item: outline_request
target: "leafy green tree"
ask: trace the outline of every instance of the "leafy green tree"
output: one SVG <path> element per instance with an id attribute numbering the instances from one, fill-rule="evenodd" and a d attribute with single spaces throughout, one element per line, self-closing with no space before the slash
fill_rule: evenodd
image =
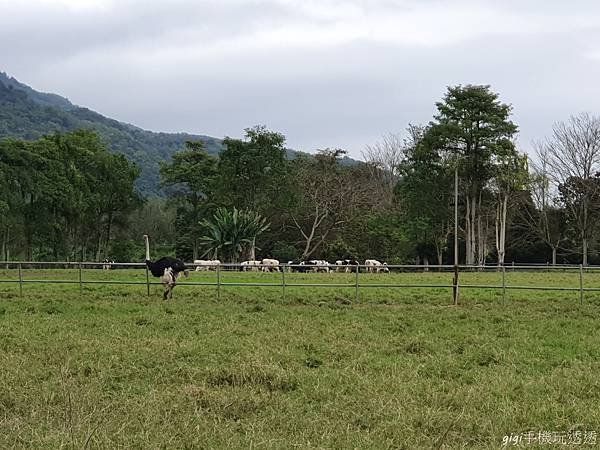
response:
<path id="1" fill-rule="evenodd" d="M 4 206 L 9 212 L 10 221 L 3 221 L 3 254 L 7 257 L 11 226 L 13 238 L 16 226 L 20 225 L 18 232 L 22 238 L 21 248 L 25 259 L 44 258 L 60 259 L 89 258 L 99 258 L 104 255 L 112 234 L 113 226 L 133 208 L 139 205 L 140 197 L 133 187 L 139 171 L 122 156 L 110 154 L 98 136 L 92 132 L 80 130 L 72 133 L 51 135 L 32 142 L 8 140 L 0 143 L 0 187 L 5 195 Z"/>
<path id="2" fill-rule="evenodd" d="M 193 142 L 187 141 L 185 150 L 175 153 L 171 162 L 161 164 L 160 172 L 162 179 L 162 185 L 169 188 L 168 195 L 177 202 L 177 221 L 178 239 L 190 243 L 192 250 L 192 259 L 197 259 L 199 254 L 200 220 L 208 214 L 213 207 L 217 177 L 217 160 L 205 151 L 203 141 Z"/>
<path id="3" fill-rule="evenodd" d="M 464 207 L 466 255 L 466 264 L 483 263 L 487 252 L 487 230 L 485 216 L 487 206 L 484 201 L 487 197 L 485 191 L 496 170 L 495 165 L 496 157 L 513 145 L 512 140 L 517 131 L 517 126 L 510 120 L 511 106 L 500 102 L 498 94 L 491 91 L 488 85 L 453 86 L 449 87 L 444 99 L 436 104 L 438 113 L 430 124 L 424 139 L 425 144 L 438 152 L 448 154 L 449 159 L 453 158 L 458 162 L 462 188 L 462 195 Z"/>
<path id="4" fill-rule="evenodd" d="M 2 257 L 5 261 L 10 259 L 11 242 L 25 248 L 25 243 L 19 241 L 25 237 L 24 231 L 27 227 L 31 234 L 32 227 L 28 226 L 25 219 L 26 215 L 35 216 L 30 212 L 38 205 L 34 205 L 38 196 L 38 192 L 42 188 L 41 183 L 46 176 L 44 160 L 33 150 L 33 143 L 11 139 L 0 141 L 0 182 L 1 206 L 0 225 L 2 229 Z M 33 239 L 29 234 L 29 243 Z"/>
<path id="5" fill-rule="evenodd" d="M 138 208 L 132 210 L 128 213 L 124 224 L 118 229 L 111 247 L 111 256 L 120 261 L 139 261 L 144 259 L 145 251 L 142 238 L 143 234 L 147 234 L 151 237 L 153 253 L 160 255 L 180 256 L 189 261 L 192 253 L 179 255 L 177 245 L 178 234 L 173 232 L 173 226 L 177 219 L 177 206 L 168 198 L 155 197 L 148 199 Z M 186 249 L 190 245 L 186 243 Z"/>
<path id="6" fill-rule="evenodd" d="M 66 220 L 64 229 L 72 233 L 73 241 L 81 250 L 81 259 L 93 258 L 99 260 L 106 257 L 115 222 L 122 222 L 129 210 L 139 207 L 142 200 L 134 185 L 140 170 L 123 156 L 109 153 L 106 145 L 96 133 L 84 130 L 80 130 L 72 133 L 54 135 L 46 139 L 48 148 L 53 151 L 58 162 L 57 170 L 53 172 L 62 180 L 66 180 L 66 190 L 68 194 L 62 200 L 61 206 Z M 91 255 L 86 254 L 88 250 L 92 251 Z"/>
<path id="7" fill-rule="evenodd" d="M 495 236 L 496 248 L 499 266 L 504 265 L 507 227 L 510 221 L 509 214 L 509 203 L 513 204 L 519 201 L 523 190 L 524 190 L 529 180 L 528 163 L 527 155 L 520 155 L 512 144 L 501 147 L 504 151 L 498 152 L 495 163 L 496 169 L 495 173 L 492 179 L 492 190 L 495 196 L 495 204 L 496 208 L 495 221 Z"/>
<path id="8" fill-rule="evenodd" d="M 285 137 L 280 133 L 268 131 L 263 125 L 245 129 L 245 140 L 225 138 L 223 142 L 224 147 L 219 156 L 218 169 L 219 173 L 218 190 L 221 204 L 232 207 L 249 209 L 269 216 L 287 201 L 288 193 L 286 188 L 288 163 L 286 158 Z"/>
<path id="9" fill-rule="evenodd" d="M 401 225 L 407 239 L 413 243 L 417 260 L 422 260 L 426 265 L 433 248 L 439 265 L 443 263 L 443 254 L 446 249 L 448 237 L 452 228 L 453 178 L 454 173 L 452 163 L 447 153 L 440 152 L 423 142 L 423 136 L 429 131 L 422 128 L 418 134 L 412 126 L 413 140 L 405 147 L 404 158 L 399 165 L 400 180 L 396 186 L 396 199 L 399 204 L 402 218 Z"/>

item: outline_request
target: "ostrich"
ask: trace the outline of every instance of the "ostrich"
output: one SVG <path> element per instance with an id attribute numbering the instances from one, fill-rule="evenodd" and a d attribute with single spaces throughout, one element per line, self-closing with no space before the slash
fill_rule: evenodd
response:
<path id="1" fill-rule="evenodd" d="M 165 290 L 163 297 L 166 301 L 168 294 L 172 299 L 172 291 L 175 286 L 180 273 L 175 273 L 171 267 L 169 267 L 164 269 L 164 273 L 161 278 L 161 282 L 163 283 Z"/>
<path id="2" fill-rule="evenodd" d="M 165 290 L 164 291 L 163 297 L 166 301 L 168 294 L 172 299 L 172 291 L 176 284 L 179 277 L 182 271 L 187 277 L 188 273 L 188 270 L 184 263 L 180 260 L 172 257 L 163 257 L 154 262 L 150 260 L 149 241 L 148 235 L 144 235 L 146 251 L 146 257 L 145 262 L 152 275 L 156 277 L 160 277 Z"/>

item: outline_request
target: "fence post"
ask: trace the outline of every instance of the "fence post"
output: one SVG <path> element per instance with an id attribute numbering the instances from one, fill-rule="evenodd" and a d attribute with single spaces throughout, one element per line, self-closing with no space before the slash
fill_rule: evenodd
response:
<path id="1" fill-rule="evenodd" d="M 82 263 L 80 260 L 79 265 L 79 288 L 80 294 L 81 296 L 83 292 L 82 279 Z"/>
<path id="2" fill-rule="evenodd" d="M 459 265 L 455 264 L 454 267 L 453 288 L 453 303 L 456 307 L 459 303 Z"/>
<path id="3" fill-rule="evenodd" d="M 358 265 L 357 264 L 356 269 L 355 288 L 356 300 L 357 304 L 359 301 L 359 279 L 360 265 Z"/>
<path id="4" fill-rule="evenodd" d="M 583 266 L 584 265 L 580 264 L 580 278 L 579 276 L 580 282 L 580 304 L 583 304 L 584 291 L 583 290 Z"/>
<path id="5" fill-rule="evenodd" d="M 506 302 L 506 275 L 505 266 L 503 262 L 502 267 L 502 300 L 504 306 Z"/>
<path id="6" fill-rule="evenodd" d="M 220 286 L 221 288 L 220 279 L 220 264 L 218 264 L 216 268 L 217 276 L 217 300 L 220 301 Z"/>
<path id="7" fill-rule="evenodd" d="M 146 264 L 145 270 L 146 274 L 146 278 L 147 294 L 148 298 L 150 295 L 150 289 L 149 274 L 149 270 L 147 265 Z"/>
<path id="8" fill-rule="evenodd" d="M 286 284 L 285 277 L 286 267 L 287 266 L 283 265 L 282 270 L 282 290 L 283 302 L 285 302 L 286 298 Z"/>
<path id="9" fill-rule="evenodd" d="M 20 263 L 18 264 L 19 280 L 19 289 L 20 295 L 22 298 L 23 294 L 23 285 L 22 268 L 22 264 Z"/>

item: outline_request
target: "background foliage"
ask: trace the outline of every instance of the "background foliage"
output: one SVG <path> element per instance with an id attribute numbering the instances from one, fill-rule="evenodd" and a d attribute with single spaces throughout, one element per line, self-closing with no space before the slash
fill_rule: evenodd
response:
<path id="1" fill-rule="evenodd" d="M 259 125 L 245 130 L 244 139 L 225 138 L 220 141 L 199 136 L 152 133 L 108 119 L 52 94 L 42 94 L 0 73 L 0 137 L 13 135 L 0 141 L 0 259 L 62 260 L 143 259 L 142 234 L 152 235 L 153 254 L 173 254 L 189 261 L 218 253 L 226 260 L 269 257 L 285 261 L 304 259 L 378 259 L 392 263 L 451 263 L 453 259 L 454 219 L 454 174 L 459 175 L 459 261 L 468 263 L 521 262 L 599 262 L 597 215 L 599 208 L 600 119 L 584 114 L 555 125 L 555 133 L 539 145 L 536 165 L 518 150 L 514 138 L 518 126 L 511 119 L 512 108 L 487 86 L 453 86 L 436 105 L 438 112 L 427 125 L 410 125 L 403 135 L 390 135 L 365 149 L 365 161 L 350 163 L 343 148 L 320 149 L 314 156 L 288 150 L 283 135 Z M 253 216 L 261 223 L 259 233 L 243 233 L 226 218 L 239 214 Z M 578 172 L 580 154 L 586 154 L 585 173 Z"/>

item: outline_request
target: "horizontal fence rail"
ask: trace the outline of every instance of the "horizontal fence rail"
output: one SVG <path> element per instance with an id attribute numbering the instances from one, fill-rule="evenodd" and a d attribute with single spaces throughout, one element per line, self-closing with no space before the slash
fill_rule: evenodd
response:
<path id="1" fill-rule="evenodd" d="M 579 292 L 579 299 L 582 304 L 585 292 L 600 292 L 600 287 L 584 286 L 584 272 L 600 272 L 600 266 L 532 264 L 486 265 L 408 265 L 385 265 L 379 266 L 361 265 L 338 265 L 268 264 L 246 265 L 229 263 L 225 264 L 199 264 L 188 263 L 189 271 L 215 271 L 215 281 L 184 281 L 183 277 L 178 280 L 177 286 L 213 286 L 217 288 L 217 297 L 220 298 L 220 287 L 266 287 L 281 288 L 284 299 L 288 288 L 314 287 L 321 288 L 355 288 L 357 302 L 359 298 L 359 290 L 366 288 L 405 288 L 482 289 L 492 289 L 501 290 L 503 302 L 506 298 L 506 290 L 570 291 Z M 0 268 L 4 268 L 4 273 L 16 271 L 17 277 L 9 279 L 0 278 L 0 283 L 19 284 L 19 295 L 23 296 L 24 284 L 78 284 L 83 294 L 83 285 L 147 285 L 147 295 L 150 295 L 150 286 L 163 284 L 159 281 L 151 281 L 148 268 L 145 263 L 66 262 L 5 261 L 0 263 Z M 461 283 L 457 280 L 450 283 L 392 283 L 378 282 L 360 283 L 360 274 L 379 274 L 378 281 L 383 281 L 388 272 L 399 273 L 441 273 L 452 275 L 456 272 L 460 273 L 489 272 L 501 273 L 501 284 L 473 284 Z M 508 272 L 550 272 L 579 273 L 578 286 L 510 285 L 506 283 L 506 274 Z M 103 280 L 92 280 L 84 278 L 84 269 L 112 270 L 127 269 L 139 269 L 145 271 L 146 277 L 145 281 Z M 308 274 L 316 272 L 355 274 L 354 281 L 345 283 L 335 282 L 311 282 L 301 283 L 286 279 L 286 274 L 299 271 Z M 222 281 L 221 273 L 234 272 L 277 272 L 281 274 L 280 282 L 260 282 Z M 24 271 L 37 269 L 78 269 L 78 280 L 26 278 Z"/>

